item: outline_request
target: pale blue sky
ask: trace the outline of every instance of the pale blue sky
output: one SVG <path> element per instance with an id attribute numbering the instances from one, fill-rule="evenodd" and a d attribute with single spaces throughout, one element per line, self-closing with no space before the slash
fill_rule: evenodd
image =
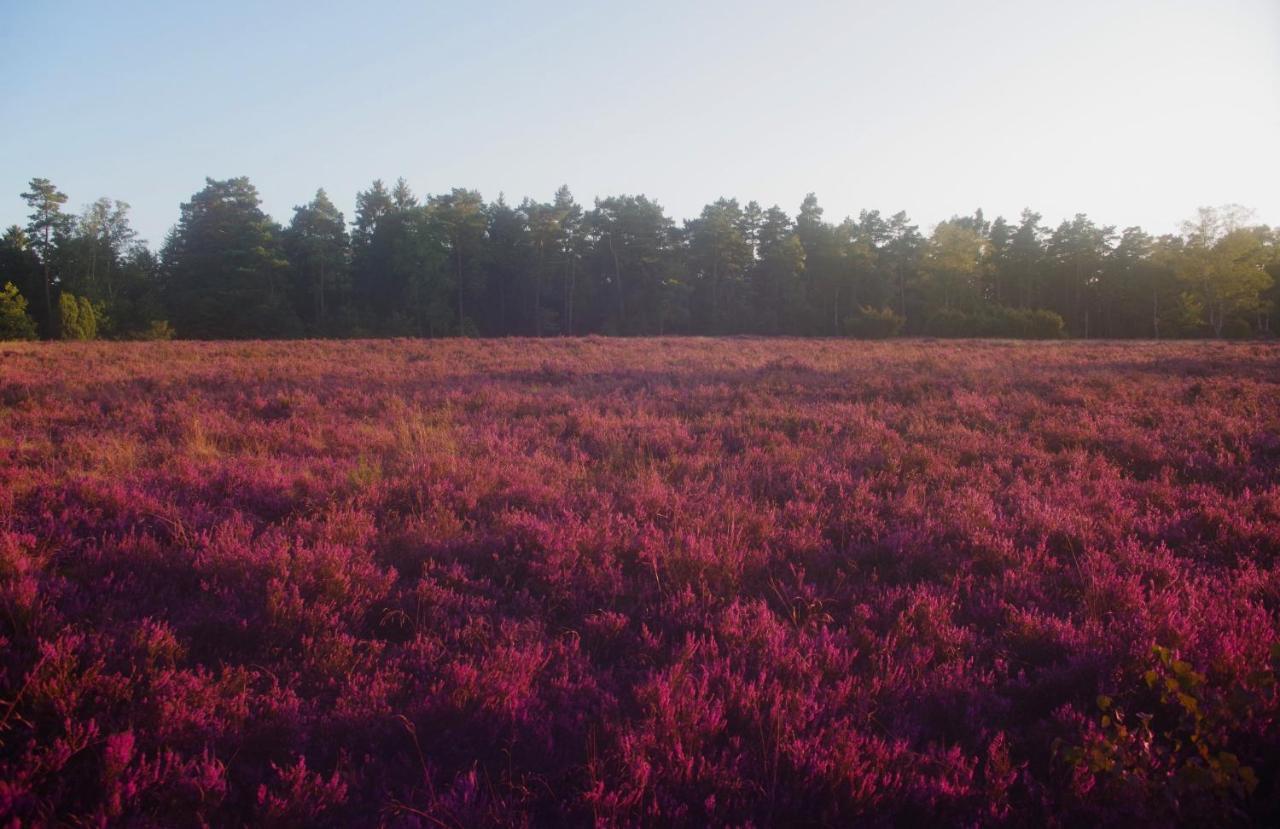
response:
<path id="1" fill-rule="evenodd" d="M 405 176 L 419 194 L 465 185 L 494 196 L 547 198 L 564 182 L 584 204 L 597 195 L 644 192 L 682 219 L 722 195 L 782 204 L 791 214 L 810 190 L 835 220 L 864 208 L 905 209 L 922 227 L 975 207 L 1012 217 L 1029 205 L 1053 222 L 1080 210 L 1103 222 L 1167 233 L 1199 205 L 1238 202 L 1257 209 L 1259 220 L 1280 224 L 1280 0 L 1139 0 L 1023 2 L 851 2 L 405 3 L 249 2 L 169 3 L 0 0 L 0 225 L 26 221 L 19 195 L 30 176 L 49 177 L 70 196 L 75 211 L 102 194 L 131 202 L 137 227 L 155 247 L 204 177 L 251 176 L 271 214 L 283 222 L 322 185 L 350 217 L 355 192 L 373 179 Z"/>

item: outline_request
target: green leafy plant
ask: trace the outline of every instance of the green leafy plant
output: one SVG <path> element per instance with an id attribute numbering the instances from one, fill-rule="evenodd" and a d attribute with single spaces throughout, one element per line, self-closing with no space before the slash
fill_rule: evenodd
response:
<path id="1" fill-rule="evenodd" d="M 77 297 L 64 291 L 59 298 L 60 328 L 63 340 L 92 340 L 97 338 L 102 308 L 97 306 L 85 297 Z"/>
<path id="2" fill-rule="evenodd" d="M 166 341 L 174 339 L 176 332 L 167 320 L 153 320 L 148 327 L 139 334 L 137 338 L 142 340 L 159 341 Z"/>
<path id="3" fill-rule="evenodd" d="M 1211 687 L 1203 674 L 1168 648 L 1156 644 L 1151 650 L 1152 666 L 1142 675 L 1146 693 L 1134 697 L 1152 703 L 1150 711 L 1125 712 L 1110 695 L 1100 695 L 1096 702 L 1101 716 L 1081 745 L 1054 744 L 1057 757 L 1085 778 L 1120 796 L 1163 790 L 1173 812 L 1184 816 L 1205 809 L 1240 807 L 1258 787 L 1257 773 L 1228 745 L 1232 736 L 1245 732 L 1276 688 L 1276 678 L 1280 670 L 1280 644 L 1272 645 L 1269 664 L 1242 683 L 1225 691 Z"/>
<path id="4" fill-rule="evenodd" d="M 868 306 L 861 306 L 856 314 L 846 319 L 844 325 L 846 332 L 852 336 L 865 339 L 881 339 L 892 338 L 900 333 L 905 323 L 906 319 L 889 308 L 876 308 Z"/>
<path id="5" fill-rule="evenodd" d="M 35 322 L 27 312 L 27 302 L 13 283 L 9 282 L 0 291 L 0 340 L 30 340 L 36 338 L 37 331 Z"/>

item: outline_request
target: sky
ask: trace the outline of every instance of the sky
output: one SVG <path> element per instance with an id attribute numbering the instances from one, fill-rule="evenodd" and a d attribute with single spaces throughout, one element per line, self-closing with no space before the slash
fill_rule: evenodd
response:
<path id="1" fill-rule="evenodd" d="M 922 227 L 982 207 L 989 218 L 1034 208 L 1052 224 L 1081 211 L 1101 223 L 1170 233 L 1200 205 L 1243 204 L 1269 225 L 1280 223 L 1280 0 L 1093 0 L 809 2 L 403 2 L 269 2 L 163 3 L 0 0 L 0 227 L 27 221 L 20 194 L 34 175 L 53 180 L 77 212 L 100 195 L 130 202 L 136 229 L 156 248 L 205 177 L 250 176 L 271 216 L 283 222 L 322 185 L 350 220 L 356 191 L 403 175 L 419 195 L 467 186 L 493 197 L 549 199 L 566 182 L 580 202 L 621 193 L 646 193 L 681 220 L 722 195 L 795 209 L 813 191 L 832 221 L 865 209 L 904 210 Z"/>

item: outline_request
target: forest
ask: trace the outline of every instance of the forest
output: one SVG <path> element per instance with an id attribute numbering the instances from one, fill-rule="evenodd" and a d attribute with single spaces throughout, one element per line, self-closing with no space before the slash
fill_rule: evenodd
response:
<path id="1" fill-rule="evenodd" d="M 0 243 L 0 339 L 105 339 L 623 335 L 784 335 L 877 338 L 899 336 L 1045 338 L 1270 338 L 1272 315 L 1280 299 L 1280 230 L 1254 223 L 1250 211 L 1235 205 L 1199 209 L 1177 234 L 1154 236 L 1139 228 L 1099 225 L 1082 212 L 1052 228 L 1030 208 L 1012 221 L 978 211 L 943 221 L 926 234 L 901 211 L 887 216 L 873 209 L 833 223 L 811 193 L 793 217 L 781 207 L 721 198 L 681 224 L 645 195 L 609 196 L 584 207 L 562 186 L 550 202 L 486 200 L 468 188 L 419 198 L 402 178 L 389 188 L 380 179 L 357 195 L 354 221 L 349 223 L 322 188 L 282 226 L 263 211 L 255 185 L 243 177 L 211 180 L 180 207 L 180 217 L 156 252 L 131 229 L 128 203 L 103 197 L 76 213 L 49 179 L 33 178 L 22 196 L 30 210 L 27 226 L 9 226 Z"/>

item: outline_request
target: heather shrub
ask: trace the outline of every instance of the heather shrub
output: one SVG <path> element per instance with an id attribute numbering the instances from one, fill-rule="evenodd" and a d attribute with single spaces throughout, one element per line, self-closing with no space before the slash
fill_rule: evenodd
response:
<path id="1" fill-rule="evenodd" d="M 0 372 L 0 825 L 572 826 L 1274 824 L 1280 816 L 1280 709 L 1275 681 L 1280 599 L 1280 346 L 1270 343 L 922 342 L 918 341 L 584 340 L 101 343 L 8 348 Z"/>

